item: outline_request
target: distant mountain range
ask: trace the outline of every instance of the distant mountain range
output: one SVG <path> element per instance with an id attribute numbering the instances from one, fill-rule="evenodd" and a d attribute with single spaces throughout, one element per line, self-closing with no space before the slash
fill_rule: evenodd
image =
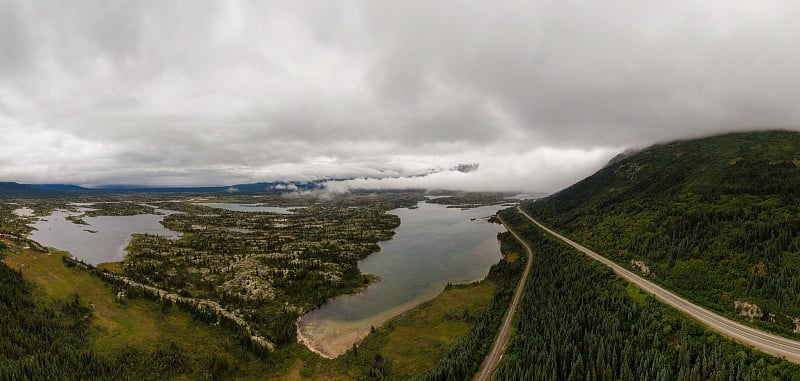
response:
<path id="1" fill-rule="evenodd" d="M 21 184 L 13 182 L 0 182 L 0 198 L 29 197 L 43 197 L 56 196 L 62 193 L 61 191 L 52 190 L 45 187 L 39 187 L 27 184 Z"/>
<path id="2" fill-rule="evenodd" d="M 88 190 L 88 189 L 80 186 L 69 184 L 19 184 L 21 185 L 25 185 L 40 189 L 43 189 L 53 191 L 75 191 Z"/>
<path id="3" fill-rule="evenodd" d="M 343 179 L 326 179 L 304 182 L 266 182 L 246 184 L 239 184 L 228 186 L 202 187 L 158 187 L 138 185 L 104 185 L 93 188 L 87 188 L 70 184 L 22 184 L 14 182 L 0 182 L 0 198 L 50 197 L 73 195 L 77 193 L 126 192 L 170 192 L 193 193 L 231 193 L 235 192 L 250 193 L 265 193 L 314 190 L 322 188 L 324 182 Z"/>
<path id="4" fill-rule="evenodd" d="M 238 184 L 227 186 L 187 187 L 148 186 L 136 185 L 101 185 L 90 190 L 120 191 L 157 192 L 261 192 L 279 192 L 299 190 L 311 190 L 321 188 L 324 182 L 337 180 L 339 179 L 325 179 L 305 182 L 264 182 L 245 184 Z"/>
<path id="5" fill-rule="evenodd" d="M 105 185 L 89 188 L 71 184 L 21 184 L 14 182 L 0 182 L 0 198 L 31 197 L 55 197 L 78 193 L 125 192 L 169 192 L 192 193 L 233 193 L 237 192 L 246 193 L 275 193 L 291 191 L 303 191 L 314 190 L 323 188 L 325 183 L 330 182 L 352 180 L 356 178 L 324 178 L 310 181 L 285 181 L 238 184 L 228 186 L 182 187 L 135 185 L 121 185 L 117 184 Z M 457 164 L 449 169 L 431 169 L 424 173 L 415 175 L 398 175 L 395 177 L 421 177 L 440 172 L 455 171 L 464 173 L 475 172 L 480 168 L 478 163 Z"/>

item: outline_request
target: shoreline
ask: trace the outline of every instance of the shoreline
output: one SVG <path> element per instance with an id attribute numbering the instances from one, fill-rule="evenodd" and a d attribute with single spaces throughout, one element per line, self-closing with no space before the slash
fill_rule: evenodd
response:
<path id="1" fill-rule="evenodd" d="M 313 337 L 304 334 L 302 329 L 308 325 L 301 319 L 306 315 L 313 310 L 310 310 L 301 315 L 296 322 L 297 342 L 303 345 L 313 352 L 327 359 L 334 359 L 346 353 L 353 345 L 348 346 L 345 350 L 338 354 L 333 355 L 324 350 L 317 347 L 312 344 Z M 422 302 L 411 308 L 394 313 L 378 321 L 369 328 L 365 328 L 363 334 L 358 334 L 358 338 L 353 344 L 357 344 L 363 341 L 371 332 L 371 328 L 378 329 L 390 321 L 416 309 L 421 305 L 433 299 L 433 298 Z M 434 296 L 435 299 L 448 289 L 446 286 L 441 291 Z M 354 329 L 353 333 L 358 333 Z M 472 283 L 464 283 L 468 285 Z"/>
<path id="2" fill-rule="evenodd" d="M 297 342 L 301 344 L 307 348 L 312 352 L 324 358 L 329 359 L 333 359 L 336 357 L 331 357 L 327 354 L 318 349 L 311 344 L 310 338 L 304 335 L 302 329 L 306 325 L 302 322 L 302 318 L 307 312 L 300 316 L 296 322 L 296 327 Z"/>
<path id="3" fill-rule="evenodd" d="M 447 291 L 449 287 L 458 286 L 468 286 L 485 281 L 487 276 L 462 283 L 444 285 L 440 291 L 425 299 L 416 304 L 415 301 L 410 301 L 404 304 L 397 306 L 398 311 L 390 314 L 379 320 L 368 328 L 364 328 L 362 333 L 358 334 L 358 337 L 353 344 L 358 344 L 364 340 L 371 332 L 371 328 L 379 328 L 391 321 L 403 315 L 411 312 L 428 302 L 437 298 Z M 327 359 L 335 359 L 347 352 L 352 346 L 350 345 L 340 353 L 336 354 L 332 354 L 324 349 L 320 348 L 314 344 L 314 337 L 304 333 L 303 329 L 308 326 L 308 322 L 302 321 L 304 316 L 317 309 L 315 308 L 305 312 L 298 317 L 296 324 L 297 342 L 303 345 L 311 351 Z M 408 308 L 403 307 L 407 304 L 415 304 Z M 352 333 L 356 333 L 359 331 L 354 329 Z"/>
<path id="4" fill-rule="evenodd" d="M 304 312 L 298 317 L 295 324 L 296 328 L 297 342 L 305 346 L 313 352 L 327 359 L 333 359 L 341 355 L 341 354 L 333 356 L 314 346 L 312 344 L 311 338 L 303 333 L 303 328 L 308 325 L 301 319 L 306 315 L 320 307 L 316 307 L 312 309 Z M 342 295 L 354 295 L 365 292 L 368 287 L 373 284 L 381 281 L 381 277 L 373 274 L 363 274 L 368 277 L 369 282 L 355 290 L 351 293 L 338 295 L 325 301 L 322 305 L 335 298 Z M 358 339 L 357 342 L 360 342 L 366 335 Z M 379 322 L 379 326 L 386 322 L 384 321 Z"/>
<path id="5" fill-rule="evenodd" d="M 335 359 L 348 351 L 355 345 L 359 345 L 370 333 L 372 328 L 378 328 L 384 326 L 390 321 L 414 310 L 421 305 L 442 295 L 446 290 L 450 282 L 442 283 L 436 288 L 437 281 L 432 281 L 419 292 L 412 295 L 410 300 L 400 301 L 400 305 L 393 305 L 385 306 L 379 310 L 371 311 L 368 317 L 365 313 L 353 314 L 344 314 L 340 316 L 336 312 L 331 316 L 327 310 L 320 313 L 313 312 L 339 296 L 326 300 L 323 304 L 305 312 L 297 318 L 295 325 L 297 338 L 297 342 L 303 345 L 311 351 L 326 359 Z M 455 274 L 447 279 L 452 279 L 453 284 L 462 284 L 467 285 L 485 280 L 488 270 L 485 272 L 467 272 Z M 465 248 L 470 253 L 482 253 L 488 249 L 482 237 L 478 242 Z M 482 224 L 488 222 L 489 216 L 478 213 L 470 213 L 470 221 L 478 220 Z M 357 290 L 352 295 L 365 293 L 374 282 L 370 282 L 364 287 Z M 490 267 L 502 259 L 502 254 L 498 245 L 497 249 L 498 255 L 496 260 L 492 259 Z M 491 240 L 492 244 L 496 244 L 496 236 L 485 240 Z M 506 231 L 501 226 L 497 232 Z M 492 251 L 496 250 L 492 245 Z M 434 205 L 439 207 L 443 205 Z"/>

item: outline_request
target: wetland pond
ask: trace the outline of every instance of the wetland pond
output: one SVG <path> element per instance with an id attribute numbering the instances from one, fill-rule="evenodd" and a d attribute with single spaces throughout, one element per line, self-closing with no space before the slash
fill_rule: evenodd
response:
<path id="1" fill-rule="evenodd" d="M 156 234 L 165 236 L 178 237 L 180 233 L 167 229 L 160 223 L 164 216 L 178 212 L 161 209 L 155 209 L 158 214 L 143 214 L 127 216 L 113 216 L 81 217 L 87 224 L 76 224 L 66 218 L 72 216 L 78 216 L 91 209 L 92 203 L 71 203 L 78 207 L 78 211 L 57 210 L 46 216 L 39 218 L 29 225 L 37 229 L 30 233 L 29 238 L 45 246 L 67 251 L 75 258 L 93 265 L 106 262 L 118 262 L 124 260 L 126 250 L 131 234 L 138 233 Z M 204 203 L 205 206 L 234 211 L 279 213 L 280 214 L 292 213 L 297 207 L 277 207 L 260 204 Z M 33 211 L 28 208 L 18 208 L 13 213 L 22 216 L 33 216 Z M 248 230 L 232 228 L 231 231 L 246 232 Z M 142 205 L 158 208 L 152 205 L 142 204 Z"/>
<path id="2" fill-rule="evenodd" d="M 313 351 L 328 358 L 338 357 L 369 333 L 372 326 L 377 327 L 393 317 L 403 313 L 438 295 L 448 283 L 458 284 L 482 280 L 488 273 L 490 267 L 501 259 L 500 247 L 496 237 L 498 233 L 506 230 L 500 225 L 489 223 L 480 218 L 493 215 L 501 206 L 488 206 L 465 210 L 421 202 L 416 209 L 396 209 L 389 212 L 402 218 L 393 239 L 379 243 L 382 250 L 359 262 L 359 268 L 363 273 L 376 275 L 381 279 L 357 294 L 339 296 L 328 301 L 320 307 L 305 314 L 298 320 L 298 339 Z"/>
<path id="3" fill-rule="evenodd" d="M 70 252 L 73 257 L 93 265 L 106 262 L 117 262 L 122 261 L 127 253 L 125 250 L 133 233 L 146 233 L 177 237 L 179 233 L 166 229 L 160 222 L 166 214 L 177 213 L 173 211 L 157 209 L 163 215 L 145 214 L 126 216 L 112 216 L 82 217 L 87 224 L 76 224 L 66 218 L 70 216 L 80 216 L 87 208 L 79 208 L 78 212 L 59 210 L 53 212 L 47 216 L 41 217 L 29 225 L 37 229 L 30 233 L 29 238 L 47 247 L 52 247 Z"/>
<path id="4" fill-rule="evenodd" d="M 283 214 L 292 213 L 293 209 L 303 208 L 301 207 L 283 207 L 269 206 L 262 204 L 248 204 L 226 203 L 203 203 L 199 204 L 202 205 L 214 208 L 232 211 L 245 212 L 261 212 Z"/>

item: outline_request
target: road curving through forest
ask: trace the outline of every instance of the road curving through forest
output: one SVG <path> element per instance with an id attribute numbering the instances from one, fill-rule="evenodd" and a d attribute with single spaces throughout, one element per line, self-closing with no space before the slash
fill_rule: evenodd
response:
<path id="1" fill-rule="evenodd" d="M 498 213 L 497 217 L 506 228 L 524 247 L 528 255 L 525 268 L 521 277 L 513 298 L 500 330 L 497 336 L 490 352 L 487 356 L 474 380 L 479 381 L 485 381 L 489 379 L 500 360 L 504 351 L 510 335 L 514 316 L 518 307 L 519 302 L 526 283 L 531 266 L 533 253 L 529 245 L 516 234 L 502 219 Z"/>
<path id="2" fill-rule="evenodd" d="M 695 319 L 715 332 L 761 351 L 787 360 L 794 363 L 800 364 L 800 342 L 768 333 L 736 322 L 696 305 L 677 295 L 641 277 L 608 259 L 585 247 L 563 236 L 540 223 L 518 207 L 517 210 L 524 216 L 545 231 L 587 255 L 611 268 L 614 272 L 643 290 L 654 295 L 658 299 Z"/>

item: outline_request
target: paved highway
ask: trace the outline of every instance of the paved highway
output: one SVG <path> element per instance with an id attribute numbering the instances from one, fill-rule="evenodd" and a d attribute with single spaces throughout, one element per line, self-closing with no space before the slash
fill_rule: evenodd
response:
<path id="1" fill-rule="evenodd" d="M 532 252 L 528 244 L 517 235 L 499 216 L 497 216 L 506 228 L 524 247 L 527 252 L 528 256 L 525 269 L 523 273 L 502 326 L 490 352 L 487 356 L 482 365 L 481 370 L 473 380 L 482 381 L 489 380 L 493 372 L 502 356 L 511 333 L 511 326 L 531 267 L 532 257 Z"/>
<path id="2" fill-rule="evenodd" d="M 800 342 L 774 335 L 740 324 L 694 304 L 674 294 L 622 267 L 610 260 L 561 235 L 538 222 L 519 208 L 516 209 L 538 226 L 550 234 L 558 238 L 594 259 L 606 265 L 623 278 L 650 293 L 663 302 L 681 311 L 705 325 L 716 332 L 769 354 L 783 358 L 791 362 L 800 364 Z"/>

